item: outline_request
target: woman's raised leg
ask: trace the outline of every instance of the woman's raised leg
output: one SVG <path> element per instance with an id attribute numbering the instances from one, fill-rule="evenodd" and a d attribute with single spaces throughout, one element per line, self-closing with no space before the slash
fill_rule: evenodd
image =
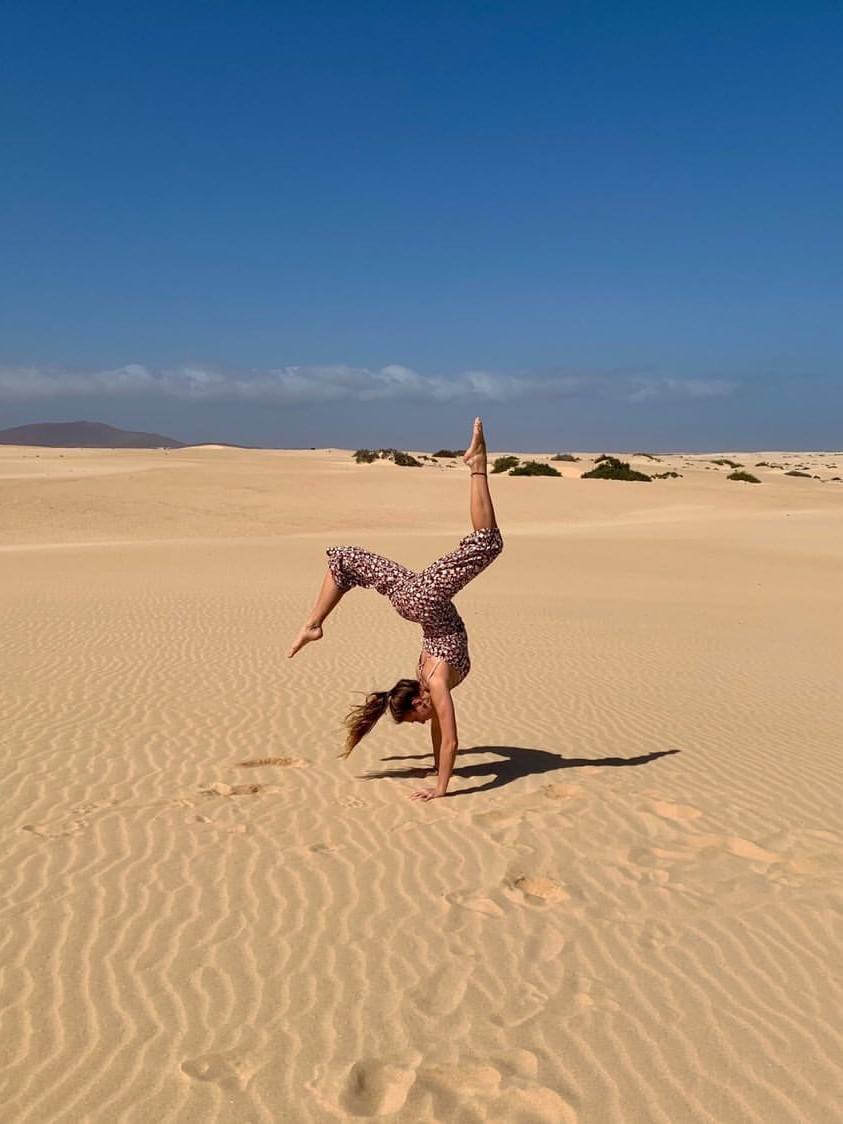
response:
<path id="1" fill-rule="evenodd" d="M 498 527 L 488 485 L 485 438 L 481 418 L 475 418 L 470 447 L 466 451 L 463 458 L 471 469 L 470 482 L 470 514 L 474 530 Z"/>
<path id="2" fill-rule="evenodd" d="M 486 449 L 481 418 L 476 418 L 470 447 L 463 456 L 471 469 L 471 515 L 474 533 L 465 536 L 457 548 L 434 561 L 421 572 L 422 583 L 438 599 L 450 599 L 490 564 L 503 550 L 503 539 L 497 524 L 486 477 Z"/>

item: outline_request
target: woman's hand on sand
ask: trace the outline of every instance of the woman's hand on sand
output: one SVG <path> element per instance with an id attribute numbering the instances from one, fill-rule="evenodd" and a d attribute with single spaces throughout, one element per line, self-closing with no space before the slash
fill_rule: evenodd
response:
<path id="1" fill-rule="evenodd" d="M 427 801 L 442 796 L 436 789 L 423 789 L 414 791 L 410 796 L 410 799 Z"/>

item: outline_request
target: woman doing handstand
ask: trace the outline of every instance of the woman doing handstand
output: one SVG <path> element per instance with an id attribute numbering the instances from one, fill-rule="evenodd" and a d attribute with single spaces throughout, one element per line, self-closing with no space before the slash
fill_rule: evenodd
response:
<path id="1" fill-rule="evenodd" d="M 456 720 L 451 691 L 467 677 L 470 667 L 466 626 L 450 599 L 494 560 L 503 549 L 502 536 L 496 521 L 487 479 L 486 449 L 482 420 L 476 417 L 471 442 L 462 459 L 470 466 L 470 513 L 474 530 L 459 541 L 459 546 L 417 573 L 396 562 L 357 546 L 327 547 L 328 565 L 316 603 L 288 653 L 290 658 L 306 644 L 322 638 L 322 622 L 353 586 L 371 587 L 388 598 L 400 616 L 422 625 L 423 637 L 416 678 L 400 678 L 390 690 L 370 692 L 363 703 L 351 709 L 344 720 L 347 731 L 344 758 L 388 709 L 395 723 L 430 721 L 437 787 L 413 792 L 411 798 L 427 800 L 445 795 L 453 769 L 458 741 Z"/>

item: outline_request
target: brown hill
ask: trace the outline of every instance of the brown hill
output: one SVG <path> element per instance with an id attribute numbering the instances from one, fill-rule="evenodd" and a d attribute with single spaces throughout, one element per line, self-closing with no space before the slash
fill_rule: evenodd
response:
<path id="1" fill-rule="evenodd" d="M 126 431 L 106 424 L 81 420 L 72 422 L 48 423 L 35 423 L 0 430 L 0 445 L 28 445 L 48 447 L 121 448 L 185 448 L 186 444 L 172 438 L 153 433 Z"/>

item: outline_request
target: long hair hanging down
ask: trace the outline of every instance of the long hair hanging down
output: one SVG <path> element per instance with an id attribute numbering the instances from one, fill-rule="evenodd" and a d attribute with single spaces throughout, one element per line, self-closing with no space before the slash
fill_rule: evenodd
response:
<path id="1" fill-rule="evenodd" d="M 413 700 L 421 694 L 420 683 L 415 679 L 401 679 L 388 691 L 374 691 L 367 694 L 364 702 L 351 708 L 343 721 L 347 731 L 344 750 L 338 757 L 346 758 L 363 737 L 369 732 L 388 709 L 394 721 L 399 724 L 412 708 Z"/>

